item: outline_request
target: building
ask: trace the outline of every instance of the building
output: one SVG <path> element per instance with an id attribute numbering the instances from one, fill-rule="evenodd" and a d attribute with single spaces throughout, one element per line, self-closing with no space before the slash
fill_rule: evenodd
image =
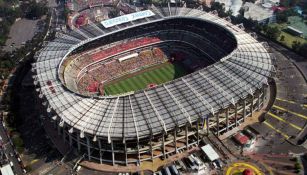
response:
<path id="1" fill-rule="evenodd" d="M 201 149 L 203 152 L 208 158 L 211 162 L 216 160 L 220 158 L 218 154 L 212 147 L 210 144 L 208 144 L 202 147 L 201 148 Z"/>
<path id="2" fill-rule="evenodd" d="M 259 22 L 257 23 L 270 23 L 275 22 L 275 18 L 274 11 L 270 8 L 266 8 L 261 5 L 257 5 L 249 2 L 246 2 L 243 7 L 244 9 L 244 18 L 249 19 L 255 20 Z"/>
<path id="3" fill-rule="evenodd" d="M 304 33 L 301 31 L 291 26 L 287 26 L 287 27 L 286 31 L 291 34 L 296 36 L 303 37 Z"/>
<path id="4" fill-rule="evenodd" d="M 1 171 L 1 175 L 14 175 L 12 168 L 10 165 L 11 164 L 7 164 L 3 166 L 2 166 L 0 170 Z"/>
<path id="5" fill-rule="evenodd" d="M 218 3 L 224 4 L 225 10 L 226 11 L 232 10 L 230 11 L 232 11 L 232 15 L 235 16 L 237 16 L 238 15 L 241 8 L 243 4 L 243 1 L 241 0 L 215 0 L 215 2 L 220 2 Z"/>
<path id="6" fill-rule="evenodd" d="M 273 66 L 270 55 L 264 46 L 243 30 L 226 20 L 200 10 L 179 7 L 159 8 L 152 6 L 149 10 L 138 12 L 132 14 L 111 19 L 98 24 L 85 25 L 69 33 L 58 33 L 55 39 L 45 44 L 43 49 L 36 53 L 32 70 L 35 74 L 33 78 L 37 89 L 37 98 L 42 102 L 42 107 L 46 110 L 44 114 L 47 121 L 53 124 L 54 128 L 67 144 L 86 159 L 95 162 L 125 165 L 136 164 L 160 158 L 164 159 L 171 154 L 176 154 L 180 150 L 188 150 L 192 146 L 199 145 L 201 134 L 208 134 L 212 132 L 219 136 L 237 127 L 249 117 L 253 115 L 254 111 L 260 109 L 265 101 L 268 82 L 273 72 Z M 88 75 L 87 66 L 103 65 L 105 69 L 110 62 L 118 64 L 116 55 L 121 54 L 136 47 L 140 50 L 144 45 L 161 44 L 175 41 L 179 43 L 177 49 L 183 50 L 180 44 L 187 43 L 207 55 L 206 62 L 210 65 L 178 79 L 150 88 L 124 94 L 109 96 L 98 96 L 97 93 L 83 92 L 89 84 L 77 81 L 79 75 Z M 88 55 L 87 50 L 97 45 L 101 46 L 97 59 L 91 59 L 94 55 Z M 84 57 L 68 57 L 73 51 L 75 55 L 86 53 Z M 96 77 L 107 75 L 97 71 Z M 114 75 L 118 67 L 112 68 Z"/>

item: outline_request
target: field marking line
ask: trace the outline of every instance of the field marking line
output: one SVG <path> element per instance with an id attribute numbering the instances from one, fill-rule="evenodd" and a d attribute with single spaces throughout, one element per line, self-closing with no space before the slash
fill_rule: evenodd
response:
<path id="1" fill-rule="evenodd" d="M 276 105 L 273 105 L 273 109 L 274 108 L 284 111 L 288 112 L 302 118 L 307 120 L 307 116 L 306 116 L 302 114 L 297 113 L 289 110 Z"/>
<path id="2" fill-rule="evenodd" d="M 283 99 L 279 98 L 276 98 L 276 100 L 286 102 L 292 104 L 296 104 L 301 106 L 302 107 L 307 109 L 307 104 L 303 104 L 290 100 Z"/>
<path id="3" fill-rule="evenodd" d="M 280 134 L 287 139 L 291 138 L 289 136 L 278 129 L 277 129 L 271 125 L 271 124 L 266 121 L 263 122 L 263 123 L 268 126 L 268 127 L 272 129 L 278 133 Z"/>
<path id="4" fill-rule="evenodd" d="M 300 127 L 294 124 L 289 122 L 278 116 L 270 112 L 267 113 L 272 117 L 277 119 L 283 122 L 288 124 L 294 128 L 301 131 L 303 128 Z"/>

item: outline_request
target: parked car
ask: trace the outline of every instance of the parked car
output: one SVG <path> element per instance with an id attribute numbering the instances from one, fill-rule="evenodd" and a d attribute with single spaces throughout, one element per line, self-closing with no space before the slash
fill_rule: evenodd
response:
<path id="1" fill-rule="evenodd" d="M 163 175 L 172 175 L 168 167 L 167 167 L 162 170 Z"/>
<path id="2" fill-rule="evenodd" d="M 214 161 L 219 168 L 222 168 L 223 165 L 221 160 L 219 159 L 218 159 Z"/>
<path id="3" fill-rule="evenodd" d="M 180 174 L 175 165 L 171 165 L 170 167 L 169 165 L 169 168 L 172 174 L 175 175 L 180 175 Z"/>

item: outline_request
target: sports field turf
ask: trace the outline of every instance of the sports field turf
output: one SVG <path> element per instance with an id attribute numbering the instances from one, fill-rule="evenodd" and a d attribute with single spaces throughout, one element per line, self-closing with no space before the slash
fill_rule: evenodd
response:
<path id="1" fill-rule="evenodd" d="M 165 63 L 154 67 L 148 68 L 147 71 L 145 70 L 138 72 L 132 74 L 134 75 L 128 75 L 120 78 L 111 82 L 104 87 L 105 95 L 113 95 L 125 93 L 132 91 L 135 91 L 146 88 L 148 84 L 154 83 L 155 84 L 161 84 L 172 80 L 178 78 L 187 74 L 186 70 L 180 65 L 177 64 Z"/>

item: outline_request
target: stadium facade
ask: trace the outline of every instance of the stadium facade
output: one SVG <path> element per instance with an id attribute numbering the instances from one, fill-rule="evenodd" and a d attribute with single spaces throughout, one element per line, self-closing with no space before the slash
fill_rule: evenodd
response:
<path id="1" fill-rule="evenodd" d="M 210 132 L 220 135 L 237 127 L 256 111 L 261 108 L 266 98 L 266 92 L 268 81 L 272 74 L 274 69 L 270 55 L 264 45 L 247 33 L 242 28 L 216 16 L 198 9 L 180 8 L 158 8 L 152 6 L 148 9 L 155 14 L 124 22 L 119 18 L 120 23 L 113 26 L 109 20 L 107 28 L 101 24 L 91 23 L 69 33 L 58 33 L 54 40 L 46 43 L 43 49 L 36 54 L 36 61 L 33 65 L 34 83 L 37 87 L 38 96 L 45 105 L 48 120 L 54 123 L 55 130 L 63 136 L 64 141 L 76 150 L 88 160 L 104 163 L 121 164 L 125 165 L 138 163 L 156 158 L 164 158 L 199 144 L 201 136 Z M 168 35 L 162 40 L 183 40 L 192 45 L 196 45 L 202 52 L 207 53 L 207 58 L 211 65 L 180 78 L 153 88 L 140 90 L 132 93 L 110 96 L 98 96 L 79 93 L 75 84 L 66 77 L 72 69 L 65 69 L 65 60 L 67 56 L 74 52 L 85 50 L 97 41 L 108 46 L 116 38 L 120 40 L 131 38 L 135 35 L 144 36 L 152 34 L 151 30 L 160 34 L 167 29 Z M 191 36 L 198 36 L 201 40 L 197 40 Z M 189 34 L 193 39 L 187 39 Z M 71 74 L 73 81 L 75 77 Z"/>

